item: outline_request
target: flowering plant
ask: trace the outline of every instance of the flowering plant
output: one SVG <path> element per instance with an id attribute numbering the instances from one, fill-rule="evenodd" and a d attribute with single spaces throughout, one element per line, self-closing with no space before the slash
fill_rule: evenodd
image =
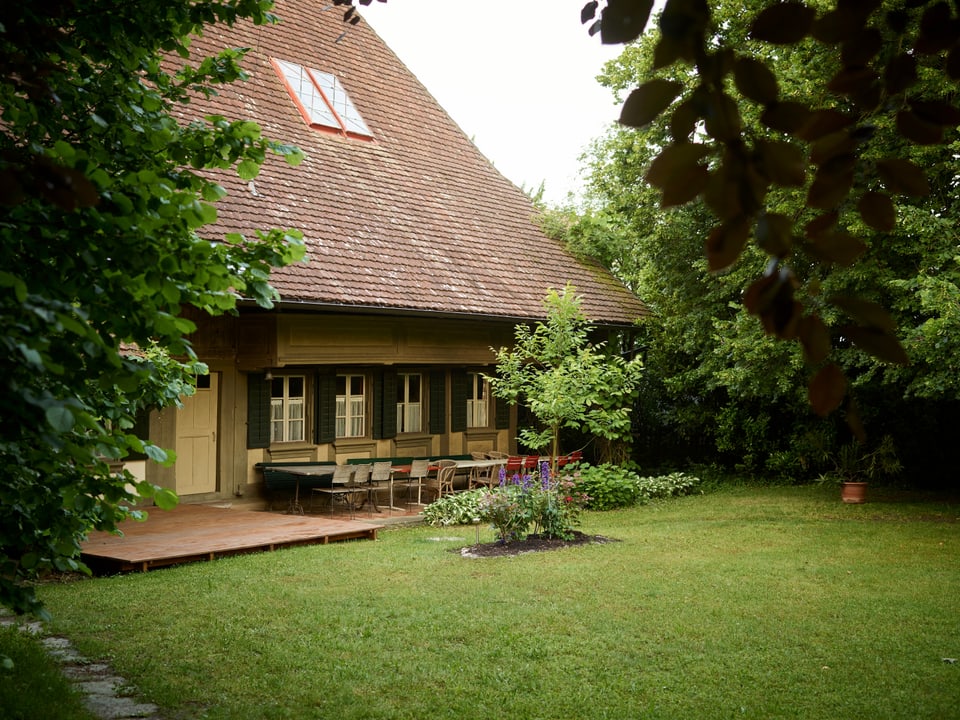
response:
<path id="1" fill-rule="evenodd" d="M 500 470 L 500 485 L 485 494 L 480 499 L 480 518 L 491 523 L 501 543 L 524 539 L 532 525 L 532 533 L 551 538 L 572 539 L 575 528 L 579 525 L 581 512 L 589 497 L 575 490 L 573 481 L 561 476 L 555 479 L 551 477 L 548 463 L 543 462 L 537 472 L 522 475 L 516 474 L 508 478 L 504 469 Z"/>

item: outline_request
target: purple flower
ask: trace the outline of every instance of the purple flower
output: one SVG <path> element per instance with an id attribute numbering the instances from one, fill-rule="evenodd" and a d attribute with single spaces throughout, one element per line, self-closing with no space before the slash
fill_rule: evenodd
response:
<path id="1" fill-rule="evenodd" d="M 501 488 L 505 485 L 506 477 L 506 472 L 505 468 L 501 466 L 499 470 L 499 484 Z"/>
<path id="2" fill-rule="evenodd" d="M 548 461 L 542 461 L 540 468 L 541 475 L 547 483 L 550 478 L 550 466 Z"/>

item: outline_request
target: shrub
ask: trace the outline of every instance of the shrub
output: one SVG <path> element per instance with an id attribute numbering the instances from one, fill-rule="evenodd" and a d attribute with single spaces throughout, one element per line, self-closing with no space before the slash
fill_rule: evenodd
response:
<path id="1" fill-rule="evenodd" d="M 481 518 L 480 505 L 481 497 L 485 494 L 486 490 L 478 489 L 449 495 L 430 504 L 422 511 L 426 523 L 434 527 L 474 523 L 475 518 Z"/>
<path id="2" fill-rule="evenodd" d="M 491 523 L 497 533 L 500 543 L 523 539 L 532 526 L 534 533 L 547 537 L 569 539 L 573 537 L 575 527 L 579 525 L 581 511 L 587 498 L 575 488 L 573 480 L 567 477 L 551 478 L 548 463 L 542 463 L 539 472 L 510 478 L 501 470 L 499 487 L 485 493 L 480 499 L 480 518 Z"/>
<path id="3" fill-rule="evenodd" d="M 585 508 L 595 510 L 607 510 L 632 506 L 640 500 L 639 478 L 636 473 L 617 465 L 604 464 L 596 466 L 579 465 L 573 476 L 573 481 L 578 492 L 589 497 Z"/>
<path id="4" fill-rule="evenodd" d="M 639 502 L 642 504 L 655 499 L 661 499 L 689 494 L 700 484 L 700 479 L 682 472 L 675 472 L 660 476 L 638 478 L 638 484 Z"/>

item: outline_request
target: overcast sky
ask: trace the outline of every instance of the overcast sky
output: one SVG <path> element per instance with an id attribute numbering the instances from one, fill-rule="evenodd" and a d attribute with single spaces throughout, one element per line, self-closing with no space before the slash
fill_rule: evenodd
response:
<path id="1" fill-rule="evenodd" d="M 606 125 L 615 121 L 620 111 L 610 92 L 594 80 L 606 60 L 616 57 L 623 46 L 602 46 L 598 37 L 590 37 L 580 21 L 580 11 L 586 0 L 524 0 L 512 3 L 477 0 L 390 0 L 359 8 L 361 14 L 499 170 L 518 186 L 534 189 L 544 182 L 546 201 L 557 204 L 578 188 L 579 157 L 592 139 L 602 134 Z"/>

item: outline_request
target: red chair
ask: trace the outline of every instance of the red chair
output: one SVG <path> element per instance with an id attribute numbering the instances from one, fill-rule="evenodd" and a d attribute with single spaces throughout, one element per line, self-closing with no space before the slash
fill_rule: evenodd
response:
<path id="1" fill-rule="evenodd" d="M 504 469 L 508 478 L 514 476 L 512 475 L 517 474 L 523 469 L 523 458 L 518 456 L 509 456 Z"/>
<path id="2" fill-rule="evenodd" d="M 536 454 L 531 456 L 526 456 L 523 460 L 523 468 L 526 470 L 537 470 L 539 467 L 539 462 L 540 458 Z"/>
<path id="3" fill-rule="evenodd" d="M 569 454 L 569 463 L 577 463 L 582 461 L 583 456 L 582 451 L 578 450 L 573 452 Z"/>
<path id="4" fill-rule="evenodd" d="M 557 457 L 557 467 L 560 468 L 564 467 L 569 461 L 569 455 L 562 455 Z"/>

